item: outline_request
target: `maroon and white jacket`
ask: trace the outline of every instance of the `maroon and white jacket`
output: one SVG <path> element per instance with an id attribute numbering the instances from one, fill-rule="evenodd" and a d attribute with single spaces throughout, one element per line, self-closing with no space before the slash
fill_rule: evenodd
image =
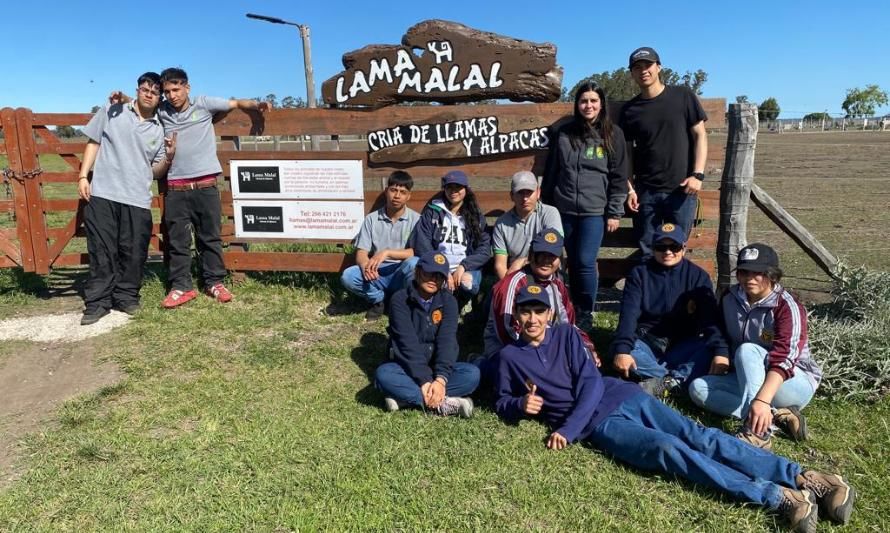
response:
<path id="1" fill-rule="evenodd" d="M 815 390 L 822 379 L 822 371 L 811 355 L 808 344 L 807 323 L 807 314 L 803 306 L 787 291 L 780 284 L 776 284 L 771 294 L 752 306 L 748 302 L 743 288 L 738 285 L 733 285 L 721 300 L 722 323 L 724 335 L 729 344 L 727 354 L 733 354 L 742 343 L 754 343 L 768 351 L 766 363 L 767 369 L 777 371 L 787 380 L 798 371 L 804 372 Z"/>
<path id="2" fill-rule="evenodd" d="M 507 275 L 492 288 L 490 312 L 484 332 L 484 356 L 491 357 L 498 353 L 502 347 L 512 343 L 519 338 L 518 325 L 513 317 L 514 300 L 518 292 L 534 278 L 530 272 L 530 267 L 526 266 L 522 269 Z M 546 290 L 551 303 L 551 308 L 554 312 L 551 324 L 563 323 L 574 325 L 575 319 L 575 311 L 569 296 L 568 289 L 562 280 L 553 275 L 549 281 L 534 281 Z M 584 331 L 578 330 L 586 347 L 592 355 L 595 351 L 592 342 Z"/>

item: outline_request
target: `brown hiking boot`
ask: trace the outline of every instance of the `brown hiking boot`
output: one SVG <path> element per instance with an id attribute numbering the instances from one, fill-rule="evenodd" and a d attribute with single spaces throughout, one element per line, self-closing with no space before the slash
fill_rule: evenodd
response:
<path id="1" fill-rule="evenodd" d="M 757 448 L 760 448 L 766 450 L 771 450 L 771 435 L 768 433 L 762 436 L 757 435 L 747 428 L 743 428 L 734 435 L 739 439 Z"/>
<path id="2" fill-rule="evenodd" d="M 811 491 L 816 497 L 818 504 L 824 515 L 833 521 L 840 524 L 847 524 L 851 514 L 856 495 L 855 491 L 840 475 L 823 473 L 813 470 L 808 470 L 798 476 L 798 487 Z"/>
<path id="3" fill-rule="evenodd" d="M 815 533 L 818 520 L 818 506 L 814 496 L 809 490 L 795 490 L 784 487 L 781 487 L 781 492 L 782 500 L 780 503 L 778 511 L 788 522 L 791 527 L 791 530 L 800 533 Z"/>
<path id="4" fill-rule="evenodd" d="M 773 418 L 775 424 L 787 435 L 794 441 L 802 441 L 808 439 L 808 431 L 806 419 L 801 413 L 798 407 L 794 406 L 784 408 L 777 408 L 774 413 Z"/>

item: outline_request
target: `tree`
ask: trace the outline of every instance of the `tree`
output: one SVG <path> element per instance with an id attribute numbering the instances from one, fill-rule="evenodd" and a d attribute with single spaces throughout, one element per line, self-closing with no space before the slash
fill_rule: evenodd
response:
<path id="1" fill-rule="evenodd" d="M 74 138 L 77 134 L 77 130 L 68 124 L 63 126 L 57 126 L 55 130 L 56 134 L 59 138 Z"/>
<path id="2" fill-rule="evenodd" d="M 773 97 L 769 97 L 762 102 L 758 108 L 759 121 L 773 121 L 777 119 L 780 114 L 781 110 L 777 100 Z"/>
<path id="3" fill-rule="evenodd" d="M 95 105 L 91 107 L 90 113 L 94 114 L 98 112 L 101 108 L 100 106 L 96 105 Z"/>
<path id="4" fill-rule="evenodd" d="M 802 120 L 806 122 L 820 122 L 823 120 L 827 121 L 831 121 L 831 118 L 827 112 L 817 112 L 815 113 L 810 113 L 804 116 Z"/>
<path id="5" fill-rule="evenodd" d="M 740 95 L 736 96 L 736 103 L 742 104 L 743 103 L 749 103 L 749 99 L 747 95 Z"/>
<path id="6" fill-rule="evenodd" d="M 285 96 L 280 103 L 280 107 L 288 109 L 295 108 L 302 108 L 307 107 L 306 102 L 303 98 L 290 96 Z"/>
<path id="7" fill-rule="evenodd" d="M 864 89 L 854 88 L 847 91 L 846 98 L 842 104 L 842 106 L 848 117 L 865 117 L 874 116 L 876 108 L 888 104 L 888 95 L 886 91 L 882 91 L 878 85 L 869 85 Z"/>
<path id="8" fill-rule="evenodd" d="M 576 90 L 583 83 L 587 81 L 593 81 L 603 88 L 610 101 L 628 101 L 639 93 L 639 88 L 633 80 L 630 71 L 626 68 L 622 67 L 611 72 L 605 71 L 584 78 L 574 85 L 571 90 L 563 94 L 559 101 L 573 101 Z M 708 76 L 706 72 L 700 69 L 694 72 L 686 71 L 683 75 L 669 68 L 663 68 L 661 72 L 662 81 L 669 85 L 685 85 L 697 95 L 702 94 L 702 87 L 707 80 Z"/>

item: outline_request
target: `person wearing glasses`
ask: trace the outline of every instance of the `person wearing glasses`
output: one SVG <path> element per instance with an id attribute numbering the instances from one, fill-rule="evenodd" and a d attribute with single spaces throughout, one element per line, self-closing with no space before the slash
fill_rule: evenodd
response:
<path id="1" fill-rule="evenodd" d="M 375 374 L 375 387 L 385 394 L 384 404 L 387 411 L 396 411 L 404 407 L 419 407 L 425 411 L 443 416 L 455 415 L 468 419 L 473 413 L 473 402 L 468 396 L 477 388 L 480 378 L 480 370 L 472 364 L 457 361 L 459 350 L 457 339 L 458 309 L 456 299 L 449 290 L 443 290 L 451 273 L 447 257 L 436 249 L 422 253 L 416 264 L 413 282 L 393 294 L 390 304 L 389 325 L 387 329 L 389 340 L 387 351 L 391 360 L 379 366 Z"/>
<path id="2" fill-rule="evenodd" d="M 168 68 L 161 72 L 162 89 L 165 99 L 158 108 L 159 117 L 168 136 L 173 133 L 178 134 L 179 156 L 172 164 L 167 175 L 162 218 L 167 230 L 165 236 L 168 253 L 168 282 L 170 289 L 161 306 L 168 309 L 178 307 L 199 296 L 191 280 L 192 251 L 192 233 L 198 254 L 205 295 L 221 303 L 231 302 L 233 296 L 223 282 L 227 272 L 223 261 L 222 242 L 220 235 L 221 208 L 217 182 L 222 169 L 216 151 L 216 138 L 213 122 L 214 115 L 235 109 L 265 111 L 270 109 L 270 104 L 250 99 L 235 99 L 203 96 L 191 97 L 188 74 L 182 68 Z M 111 94 L 111 101 L 125 101 L 129 98 L 119 91 Z"/>
<path id="3" fill-rule="evenodd" d="M 620 128 L 612 123 L 609 117 L 606 93 L 595 82 L 587 81 L 579 86 L 575 93 L 573 119 L 560 128 L 551 144 L 542 184 L 543 201 L 560 211 L 565 240 L 572 300 L 577 310 L 576 325 L 584 331 L 591 331 L 598 286 L 597 258 L 604 232 L 613 232 L 618 229 L 627 193 L 627 171 L 624 136 Z"/>
<path id="4" fill-rule="evenodd" d="M 794 440 L 804 440 L 809 436 L 806 421 L 800 411 L 810 402 L 822 379 L 822 371 L 811 354 L 808 343 L 806 310 L 781 284 L 782 272 L 776 252 L 766 244 L 754 243 L 739 251 L 736 275 L 738 282 L 721 298 L 719 315 L 727 344 L 714 357 L 709 374 L 696 379 L 690 384 L 689 393 L 693 402 L 709 411 L 743 420 L 743 425 L 737 436 L 753 445 L 767 449 L 771 448 L 771 435 L 779 428 Z"/>
<path id="5" fill-rule="evenodd" d="M 83 131 L 89 140 L 85 149 L 78 180 L 78 194 L 84 202 L 84 225 L 86 233 L 90 270 L 84 291 L 85 310 L 81 321 L 82 325 L 95 324 L 113 308 L 133 316 L 139 309 L 143 272 L 152 231 L 151 190 L 152 181 L 166 173 L 176 153 L 176 134 L 167 139 L 157 112 L 160 99 L 161 83 L 158 73 L 146 72 L 137 79 L 137 99 L 124 103 L 107 104 L 93 116 Z"/>
<path id="6" fill-rule="evenodd" d="M 635 266 L 627 276 L 620 309 L 619 322 L 611 348 L 613 369 L 623 378 L 640 380 L 644 390 L 657 397 L 663 398 L 676 389 L 688 386 L 689 381 L 707 373 L 713 356 L 725 353 L 723 340 L 716 320 L 717 306 L 709 274 L 685 257 L 686 231 L 681 225 L 666 222 L 656 230 L 652 246 L 653 256 L 640 265 Z"/>
<path id="7" fill-rule="evenodd" d="M 696 95 L 684 86 L 665 85 L 660 78 L 661 62 L 658 53 L 650 47 L 641 47 L 631 52 L 628 65 L 633 79 L 640 89 L 640 93 L 624 105 L 618 119 L 632 153 L 632 183 L 629 188 L 627 206 L 634 215 L 634 227 L 644 259 L 650 252 L 651 238 L 655 229 L 663 223 L 681 224 L 688 235 L 692 228 L 697 206 L 697 194 L 702 185 L 707 157 L 707 137 L 704 122 L 708 119 Z"/>

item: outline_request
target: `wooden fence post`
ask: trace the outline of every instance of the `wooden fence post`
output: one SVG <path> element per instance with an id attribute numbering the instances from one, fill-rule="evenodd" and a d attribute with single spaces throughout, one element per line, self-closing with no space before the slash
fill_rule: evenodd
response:
<path id="1" fill-rule="evenodd" d="M 728 131 L 725 163 L 721 182 L 719 227 L 717 247 L 717 259 L 718 273 L 717 286 L 718 294 L 724 291 L 730 286 L 739 250 L 747 244 L 746 237 L 748 206 L 749 198 L 754 176 L 754 163 L 756 140 L 758 129 L 758 113 L 756 105 L 747 103 L 730 104 L 727 116 Z"/>

